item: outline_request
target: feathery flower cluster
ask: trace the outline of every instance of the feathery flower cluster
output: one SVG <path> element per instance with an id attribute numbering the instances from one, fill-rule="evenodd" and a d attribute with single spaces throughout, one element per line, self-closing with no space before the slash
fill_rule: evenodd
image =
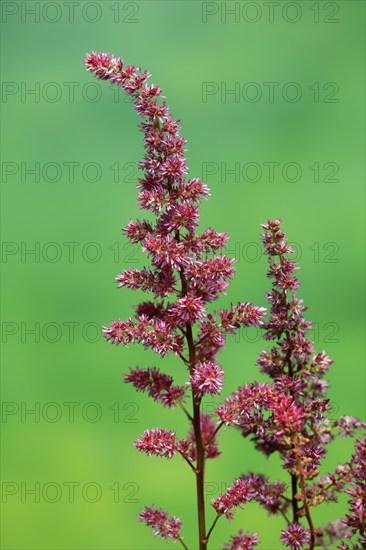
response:
<path id="1" fill-rule="evenodd" d="M 203 442 L 205 458 L 210 459 L 217 458 L 220 454 L 216 434 L 217 425 L 212 419 L 211 415 L 202 412 L 200 416 L 200 422 L 202 442 Z M 184 458 L 188 458 L 192 461 L 197 460 L 196 447 L 196 437 L 194 427 L 192 426 L 188 435 L 188 438 L 180 441 L 179 446 L 179 450 Z"/>
<path id="2" fill-rule="evenodd" d="M 153 505 L 150 507 L 144 507 L 146 508 L 139 513 L 139 521 L 146 523 L 146 525 L 152 528 L 154 534 L 165 539 L 171 538 L 175 540 L 182 540 L 182 537 L 179 532 L 182 526 L 180 519 L 174 516 L 170 516 L 162 509 L 158 509 Z"/>
<path id="3" fill-rule="evenodd" d="M 300 405 L 295 404 L 292 396 L 288 396 L 267 383 L 254 383 L 246 384 L 228 396 L 224 404 L 219 405 L 216 411 L 217 416 L 228 425 L 234 424 L 241 428 L 244 435 L 255 434 L 255 439 L 261 440 L 265 432 L 267 445 L 272 444 L 273 449 L 280 449 L 284 434 L 289 435 L 296 433 L 303 427 L 305 412 Z M 265 420 L 267 410 L 273 413 Z"/>
<path id="4" fill-rule="evenodd" d="M 145 430 L 143 435 L 133 444 L 139 450 L 146 453 L 150 456 L 155 455 L 171 459 L 177 452 L 177 440 L 174 432 L 171 432 L 167 430 L 156 428 L 158 429 Z"/>
<path id="5" fill-rule="evenodd" d="M 253 498 L 256 502 L 270 513 L 275 514 L 279 512 L 285 513 L 289 506 L 289 502 L 286 500 L 285 495 L 287 488 L 286 484 L 280 481 L 272 482 L 265 476 L 252 473 L 248 476 L 241 476 L 242 479 L 247 479 L 250 483 L 254 493 L 254 497 Z"/>
<path id="6" fill-rule="evenodd" d="M 308 530 L 304 528 L 301 524 L 297 523 L 292 524 L 288 525 L 286 530 L 281 531 L 281 541 L 286 547 L 290 547 L 291 550 L 296 550 L 303 547 L 307 543 L 309 539 L 309 534 Z"/>
<path id="7" fill-rule="evenodd" d="M 231 485 L 227 489 L 226 493 L 219 495 L 217 499 L 212 499 L 211 503 L 213 507 L 219 515 L 225 514 L 226 518 L 231 519 L 233 516 L 233 509 L 236 507 L 240 507 L 241 504 L 245 504 L 255 496 L 252 485 L 248 479 L 243 478 L 239 478 Z"/>
<path id="8" fill-rule="evenodd" d="M 221 390 L 223 382 L 223 371 L 220 365 L 214 361 L 207 361 L 198 363 L 191 377 L 191 383 L 194 390 L 197 394 L 203 395 L 208 393 L 212 395 L 215 394 L 219 394 Z"/>
<path id="9" fill-rule="evenodd" d="M 196 442 L 194 430 L 192 426 L 186 439 L 179 440 L 174 432 L 168 430 L 157 428 L 145 430 L 143 434 L 133 445 L 140 451 L 144 452 L 149 456 L 154 455 L 170 459 L 176 454 L 180 453 L 183 457 L 192 461 L 196 461 Z M 218 457 L 220 454 L 216 437 L 216 425 L 209 414 L 201 413 L 201 419 L 200 423 L 202 440 L 205 448 L 205 458 L 210 459 Z"/>
<path id="10" fill-rule="evenodd" d="M 315 546 L 326 548 L 331 547 L 329 548 L 335 547 L 335 543 L 341 539 L 345 538 L 349 533 L 348 528 L 341 519 L 337 519 L 323 526 L 319 530 Z"/>
<path id="11" fill-rule="evenodd" d="M 124 381 L 131 383 L 135 387 L 137 391 L 147 392 L 154 400 L 159 401 L 166 407 L 174 408 L 178 402 L 184 399 L 185 395 L 185 388 L 181 386 L 173 386 L 173 379 L 172 377 L 162 373 L 155 367 L 146 369 L 140 369 L 138 366 L 134 369 L 130 369 L 131 373 L 124 376 Z"/>
<path id="12" fill-rule="evenodd" d="M 344 488 L 350 481 L 350 467 L 349 463 L 344 465 L 338 465 L 336 469 L 333 473 L 328 473 L 325 475 L 318 477 L 315 483 L 307 484 L 306 489 L 306 495 L 309 505 L 316 506 L 324 502 L 337 502 L 337 493 L 344 489 Z"/>
<path id="13" fill-rule="evenodd" d="M 252 535 L 244 534 L 241 529 L 238 534 L 231 537 L 231 540 L 224 546 L 222 550 L 253 550 L 254 547 L 258 545 L 258 533 L 253 533 Z"/>
<path id="14" fill-rule="evenodd" d="M 283 498 L 286 491 L 286 487 L 284 483 L 278 482 L 270 483 L 268 478 L 262 475 L 257 475 L 252 473 L 248 476 L 242 474 L 233 484 L 228 487 L 226 493 L 222 494 L 216 499 L 212 499 L 211 504 L 219 515 L 225 515 L 228 519 L 232 519 L 233 515 L 233 509 L 251 500 L 255 500 L 270 513 L 285 512 L 290 504 Z"/>
<path id="15" fill-rule="evenodd" d="M 107 340 L 116 345 L 121 343 L 125 345 L 137 341 L 144 345 L 145 349 L 151 348 L 154 352 L 159 354 L 163 357 L 173 352 L 178 353 L 182 351 L 183 347 L 183 336 L 174 333 L 169 322 L 160 318 L 150 318 L 145 314 L 140 315 L 136 314 L 138 325 L 130 318 L 127 322 L 119 320 L 112 322 L 110 327 L 103 327 L 103 334 Z"/>
<path id="16" fill-rule="evenodd" d="M 221 318 L 221 327 L 225 329 L 225 331 L 232 333 L 241 326 L 257 325 L 261 325 L 261 317 L 266 314 L 266 309 L 253 306 L 249 303 L 239 303 L 235 306 L 231 306 L 230 311 L 220 310 L 219 314 Z"/>

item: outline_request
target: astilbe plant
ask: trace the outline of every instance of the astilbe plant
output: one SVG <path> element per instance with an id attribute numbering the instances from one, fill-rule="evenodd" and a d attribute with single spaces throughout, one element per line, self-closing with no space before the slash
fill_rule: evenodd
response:
<path id="1" fill-rule="evenodd" d="M 365 469 L 364 445 L 360 440 L 352 461 L 337 468 L 336 472 L 314 481 L 328 444 L 337 434 L 352 434 L 362 423 L 348 416 L 332 423 L 326 416 L 330 409 L 329 400 L 323 396 L 327 385 L 322 377 L 332 361 L 323 353 L 313 354 L 313 345 L 305 336 L 312 325 L 301 316 L 305 306 L 296 297 L 298 282 L 294 275 L 295 265 L 287 256 L 292 251 L 286 244 L 278 220 L 263 225 L 265 248 L 271 259 L 269 276 L 275 281 L 268 296 L 271 304 L 270 320 L 262 322 L 267 310 L 245 301 L 230 305 L 229 309 L 209 310 L 210 304 L 223 294 L 233 276 L 233 261 L 221 252 L 229 237 L 210 228 L 198 233 L 199 203 L 209 195 L 209 188 L 197 178 L 188 179 L 185 152 L 186 141 L 180 134 L 179 121 L 173 119 L 158 87 L 147 83 L 149 74 L 109 54 L 92 52 L 85 59 L 87 69 L 100 79 L 119 85 L 132 99 L 135 109 L 142 118 L 140 128 L 143 132 L 146 152 L 140 167 L 145 173 L 138 183 L 138 203 L 150 219 L 130 221 L 124 231 L 130 242 L 140 244 L 152 264 L 142 269 L 128 269 L 115 278 L 119 286 L 150 293 L 152 298 L 137 305 L 135 315 L 126 320 L 116 320 L 102 330 L 106 339 L 115 345 L 137 342 L 163 357 L 174 354 L 182 360 L 187 378 L 186 385 L 176 385 L 172 377 L 154 368 L 133 367 L 124 380 L 168 408 L 180 407 L 187 418 L 189 425 L 187 438 L 181 440 L 174 431 L 160 428 L 147 428 L 134 444 L 139 451 L 169 459 L 179 454 L 193 472 L 196 482 L 199 549 L 205 550 L 219 517 L 232 518 L 235 510 L 250 501 L 256 501 L 271 514 L 282 514 L 288 525 L 280 534 L 281 543 L 292 550 L 317 544 L 326 546 L 325 535 L 333 542 L 341 533 L 348 537 L 361 533 L 360 545 L 364 542 L 365 515 L 362 479 Z M 207 528 L 204 489 L 206 460 L 218 457 L 218 432 L 225 425 L 238 427 L 245 436 L 252 435 L 257 448 L 266 455 L 279 452 L 291 480 L 292 496 L 286 497 L 286 484 L 280 481 L 271 483 L 267 477 L 253 473 L 239 477 L 210 504 L 217 515 Z M 231 395 L 218 407 L 214 416 L 203 412 L 203 397 L 220 394 L 223 383 L 223 370 L 217 359 L 227 335 L 247 326 L 264 326 L 266 339 L 277 341 L 271 351 L 263 351 L 258 362 L 262 369 L 272 379 L 271 383 L 246 384 Z M 181 520 L 152 505 L 140 512 L 139 520 L 151 528 L 154 534 L 187 547 L 183 539 Z M 309 508 L 325 501 L 336 501 L 336 493 L 346 487 L 351 496 L 349 513 L 345 519 L 317 530 L 314 526 Z M 258 543 L 258 533 L 245 533 L 241 530 L 230 539 L 222 550 L 252 550 Z M 307 527 L 300 522 L 303 516 L 307 521 Z"/>

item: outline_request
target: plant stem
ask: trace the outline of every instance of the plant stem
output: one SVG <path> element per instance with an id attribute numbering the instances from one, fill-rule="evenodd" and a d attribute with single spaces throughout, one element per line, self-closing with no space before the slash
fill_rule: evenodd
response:
<path id="1" fill-rule="evenodd" d="M 217 522 L 220 517 L 221 514 L 217 514 L 217 515 L 211 527 L 208 532 L 206 540 L 206 544 L 207 543 L 214 528 Z"/>
<path id="2" fill-rule="evenodd" d="M 178 405 L 179 405 L 182 410 L 186 415 L 189 420 L 193 423 L 193 419 L 192 417 L 183 404 L 180 400 L 177 400 Z"/>
<path id="3" fill-rule="evenodd" d="M 209 333 L 207 333 L 199 339 L 196 343 L 196 346 L 201 344 L 209 335 Z"/>
<path id="4" fill-rule="evenodd" d="M 298 502 L 295 496 L 297 492 L 298 476 L 295 474 L 291 474 L 292 499 L 291 500 L 292 505 L 293 523 L 299 523 L 298 510 Z M 293 369 L 291 361 L 291 339 L 290 334 L 287 329 L 285 332 L 289 350 L 288 350 L 285 361 L 286 361 L 288 368 L 288 373 L 291 378 L 295 377 L 294 376 Z M 286 304 L 287 298 L 286 290 L 284 291 L 283 296 L 284 301 Z M 282 255 L 280 260 L 282 265 Z M 293 398 L 292 392 L 290 393 Z"/>
<path id="5" fill-rule="evenodd" d="M 197 470 L 196 477 L 197 504 L 198 514 L 199 542 L 199 550 L 207 550 L 206 536 L 205 515 L 204 488 L 204 476 L 205 456 L 205 452 L 202 440 L 202 436 L 200 422 L 200 405 L 193 395 L 194 421 L 194 429 L 196 444 L 196 452 L 197 456 L 196 469 Z"/>
<path id="6" fill-rule="evenodd" d="M 309 550 L 313 550 L 315 545 L 315 536 L 314 527 L 311 516 L 310 511 L 308 504 L 306 495 L 305 478 L 304 471 L 302 466 L 300 457 L 298 457 L 297 462 L 299 473 L 300 485 L 303 497 L 303 504 L 310 531 L 310 543 Z"/>
<path id="7" fill-rule="evenodd" d="M 205 447 L 209 447 L 208 446 L 212 440 L 216 435 L 220 429 L 225 423 L 224 421 L 221 421 L 217 427 L 209 438 L 205 444 Z"/>
<path id="8" fill-rule="evenodd" d="M 182 545 L 185 550 L 188 550 L 188 548 L 181 538 L 177 539 L 179 540 L 179 543 L 180 541 Z"/>
<path id="9" fill-rule="evenodd" d="M 181 453 L 180 453 L 182 457 L 188 464 L 191 468 L 195 474 L 197 474 L 197 470 L 196 469 L 190 460 Z"/>
<path id="10" fill-rule="evenodd" d="M 177 351 L 177 352 L 179 356 L 183 361 L 186 365 L 189 365 L 189 361 L 183 356 L 184 355 L 180 353 L 182 352 Z"/>
<path id="11" fill-rule="evenodd" d="M 295 496 L 297 492 L 297 490 L 298 476 L 295 474 L 291 474 L 292 497 L 291 501 L 292 505 L 293 519 L 293 523 L 297 523 L 299 522 L 298 513 L 298 502 Z"/>
<path id="12" fill-rule="evenodd" d="M 200 399 L 195 396 L 193 389 L 192 390 L 193 412 L 193 427 L 195 436 L 196 448 L 196 481 L 197 503 L 198 518 L 199 540 L 199 550 L 207 550 L 206 537 L 205 514 L 204 489 L 204 477 L 205 455 L 205 450 L 202 439 L 200 416 Z M 187 323 L 186 331 L 187 333 L 187 341 L 189 350 L 190 364 L 191 373 L 195 366 L 196 356 L 196 352 L 193 338 L 192 327 L 190 323 Z"/>
<path id="13" fill-rule="evenodd" d="M 196 447 L 196 484 L 197 504 L 198 520 L 199 542 L 199 550 L 207 550 L 205 516 L 204 485 L 205 449 L 203 444 L 201 426 L 201 412 L 200 408 L 201 402 L 200 398 L 196 397 L 192 387 L 193 419 L 193 425 Z M 196 361 L 196 347 L 194 341 L 191 322 L 187 322 L 185 332 L 189 353 L 189 369 L 191 374 L 194 370 Z M 187 280 L 183 269 L 180 269 L 180 276 L 182 289 L 181 296 L 186 296 L 188 288 Z M 179 231 L 176 231 L 175 237 L 179 242 L 180 238 Z"/>
<path id="14" fill-rule="evenodd" d="M 288 525 L 289 524 L 291 523 L 285 513 L 281 508 L 280 511 L 281 514 L 284 518 Z"/>

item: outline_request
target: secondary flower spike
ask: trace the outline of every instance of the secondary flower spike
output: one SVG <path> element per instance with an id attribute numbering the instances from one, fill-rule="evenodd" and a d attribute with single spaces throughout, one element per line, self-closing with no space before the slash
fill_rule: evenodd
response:
<path id="1" fill-rule="evenodd" d="M 345 527 L 353 528 L 353 534 L 360 533 L 363 543 L 366 515 L 361 499 L 357 498 L 350 501 L 351 506 L 357 502 L 357 514 L 348 515 L 340 526 L 335 521 L 317 530 L 310 509 L 324 502 L 337 502 L 337 493 L 342 491 L 360 497 L 362 491 L 354 482 L 354 475 L 358 471 L 354 458 L 361 455 L 356 452 L 351 462 L 337 467 L 334 473 L 323 476 L 312 482 L 318 476 L 321 464 L 326 455 L 327 447 L 337 436 L 353 436 L 356 430 L 366 426 L 354 417 L 344 417 L 331 421 L 329 417 L 331 410 L 329 400 L 326 396 L 327 381 L 323 378 L 332 362 L 324 351 L 314 354 L 313 343 L 308 334 L 312 324 L 302 316 L 306 308 L 297 296 L 299 282 L 296 276 L 297 265 L 291 257 L 292 249 L 286 242 L 284 233 L 281 228 L 281 220 L 270 220 L 263 226 L 264 232 L 262 236 L 266 253 L 269 257 L 269 269 L 268 276 L 272 281 L 272 288 L 267 297 L 271 305 L 269 320 L 262 323 L 267 341 L 274 341 L 271 348 L 262 351 L 258 361 L 261 370 L 271 378 L 271 382 L 245 384 L 226 398 L 225 402 L 218 406 L 216 413 L 220 420 L 229 426 L 233 425 L 240 429 L 243 436 L 251 436 L 257 449 L 267 456 L 277 451 L 283 462 L 283 467 L 289 474 L 289 496 L 285 496 L 285 485 L 279 483 L 267 485 L 269 480 L 253 474 L 241 478 L 250 481 L 255 494 L 254 499 L 272 514 L 281 514 L 288 523 L 287 529 L 282 531 L 281 542 L 292 550 L 296 550 L 305 546 L 311 550 L 317 545 L 325 547 L 345 535 Z M 229 328 L 235 326 L 231 319 L 223 317 Z M 307 522 L 308 529 L 301 525 L 300 518 Z M 344 542 L 341 550 L 350 550 Z M 358 452 L 363 445 L 358 441 Z"/>

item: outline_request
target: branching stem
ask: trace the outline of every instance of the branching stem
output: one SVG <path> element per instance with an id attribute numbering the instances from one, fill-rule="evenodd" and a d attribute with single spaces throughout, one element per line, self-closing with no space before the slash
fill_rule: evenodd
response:
<path id="1" fill-rule="evenodd" d="M 209 530 L 207 535 L 206 540 L 205 542 L 207 543 L 213 530 L 216 525 L 217 522 L 221 515 L 222 514 L 217 514 L 217 515 L 214 521 Z"/>
<path id="2" fill-rule="evenodd" d="M 177 402 L 180 407 L 186 415 L 189 420 L 193 423 L 193 418 L 189 413 L 183 404 L 179 399 Z"/>
<path id="3" fill-rule="evenodd" d="M 300 457 L 298 455 L 297 462 L 298 470 L 300 475 L 299 475 L 301 491 L 302 491 L 304 511 L 305 511 L 305 515 L 307 519 L 310 531 L 310 543 L 309 550 L 313 550 L 315 545 L 315 532 L 307 499 L 306 495 L 305 476 Z"/>
<path id="4" fill-rule="evenodd" d="M 210 443 L 214 438 L 220 429 L 225 423 L 224 421 L 221 421 L 216 428 L 205 444 L 205 448 L 207 448 Z"/>
<path id="5" fill-rule="evenodd" d="M 197 470 L 196 469 L 192 463 L 188 458 L 189 457 L 184 456 L 182 452 L 180 450 L 180 453 L 183 458 L 188 464 L 191 468 L 195 474 L 197 474 Z"/>
<path id="6" fill-rule="evenodd" d="M 185 550 L 188 550 L 188 548 L 182 539 L 182 538 L 177 539 L 179 540 L 179 541 L 182 545 Z"/>

